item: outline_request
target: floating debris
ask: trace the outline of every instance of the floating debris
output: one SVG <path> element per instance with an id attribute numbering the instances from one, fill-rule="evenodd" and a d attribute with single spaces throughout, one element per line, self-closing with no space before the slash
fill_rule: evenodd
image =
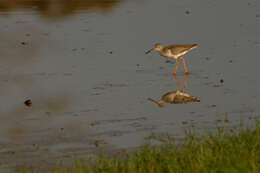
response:
<path id="1" fill-rule="evenodd" d="M 21 42 L 22 45 L 27 45 L 27 43 L 25 42 Z"/>
<path id="2" fill-rule="evenodd" d="M 189 12 L 191 11 L 187 10 L 185 12 L 187 15 L 191 13 Z"/>
<path id="3" fill-rule="evenodd" d="M 32 101 L 29 99 L 25 101 L 24 104 L 29 107 L 32 106 Z"/>

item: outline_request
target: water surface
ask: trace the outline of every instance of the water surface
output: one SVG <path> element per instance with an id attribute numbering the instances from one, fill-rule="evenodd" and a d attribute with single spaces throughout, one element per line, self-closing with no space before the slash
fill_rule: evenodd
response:
<path id="1" fill-rule="evenodd" d="M 163 2 L 154 0 L 145 1 L 106 1 L 34 0 L 26 1 L 2 1 L 0 7 L 0 55 L 1 59 L 0 70 L 1 103 L 0 108 L 0 135 L 1 169 L 6 170 L 14 165 L 31 164 L 35 167 L 56 164 L 57 160 L 68 160 L 91 153 L 98 152 L 102 149 L 112 151 L 119 149 L 136 147 L 142 143 L 145 137 L 153 132 L 160 134 L 169 133 L 181 138 L 185 129 L 192 126 L 200 130 L 213 129 L 227 116 L 230 121 L 229 125 L 237 125 L 241 119 L 258 118 L 260 111 L 259 104 L 260 72 L 258 67 L 259 61 L 260 31 L 259 2 L 250 0 L 213 1 L 209 0 L 191 0 L 177 1 L 167 0 Z M 173 44 L 189 44 L 196 43 L 200 46 L 184 56 L 191 73 L 188 77 L 185 92 L 199 98 L 200 102 L 181 104 L 167 104 L 162 109 L 147 98 L 160 99 L 163 94 L 179 89 L 173 74 L 174 64 L 168 63 L 156 53 L 144 54 L 158 42 L 164 45 Z M 185 78 L 183 68 L 181 62 L 177 75 L 182 88 Z M 28 107 L 23 104 L 26 99 L 32 99 L 32 106 Z M 15 159 L 15 163 L 8 161 Z"/>

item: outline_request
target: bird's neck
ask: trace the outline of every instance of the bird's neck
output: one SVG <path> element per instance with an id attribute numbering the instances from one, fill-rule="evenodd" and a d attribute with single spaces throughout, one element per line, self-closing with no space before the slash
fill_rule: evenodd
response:
<path id="1" fill-rule="evenodd" d="M 165 105 L 165 101 L 163 100 L 160 100 L 156 101 L 156 102 L 159 107 L 164 107 Z"/>
<path id="2" fill-rule="evenodd" d="M 159 47 L 157 51 L 162 52 L 163 48 L 164 47 L 160 47 L 160 49 Z"/>

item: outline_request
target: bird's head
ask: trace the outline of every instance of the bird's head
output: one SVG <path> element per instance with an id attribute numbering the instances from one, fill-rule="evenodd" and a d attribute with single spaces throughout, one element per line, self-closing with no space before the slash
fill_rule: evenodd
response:
<path id="1" fill-rule="evenodd" d="M 155 47 L 151 49 L 146 52 L 146 54 L 150 53 L 152 51 L 160 51 L 164 48 L 163 47 L 160 43 L 157 43 L 153 46 Z"/>
<path id="2" fill-rule="evenodd" d="M 157 105 L 160 107 L 165 107 L 165 102 L 163 100 L 159 100 L 158 102 L 157 100 Z"/>

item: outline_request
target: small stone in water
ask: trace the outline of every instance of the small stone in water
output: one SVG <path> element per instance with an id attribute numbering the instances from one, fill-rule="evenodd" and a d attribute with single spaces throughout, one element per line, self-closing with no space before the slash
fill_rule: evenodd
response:
<path id="1" fill-rule="evenodd" d="M 29 99 L 25 101 L 24 104 L 29 107 L 32 105 L 32 101 Z"/>

